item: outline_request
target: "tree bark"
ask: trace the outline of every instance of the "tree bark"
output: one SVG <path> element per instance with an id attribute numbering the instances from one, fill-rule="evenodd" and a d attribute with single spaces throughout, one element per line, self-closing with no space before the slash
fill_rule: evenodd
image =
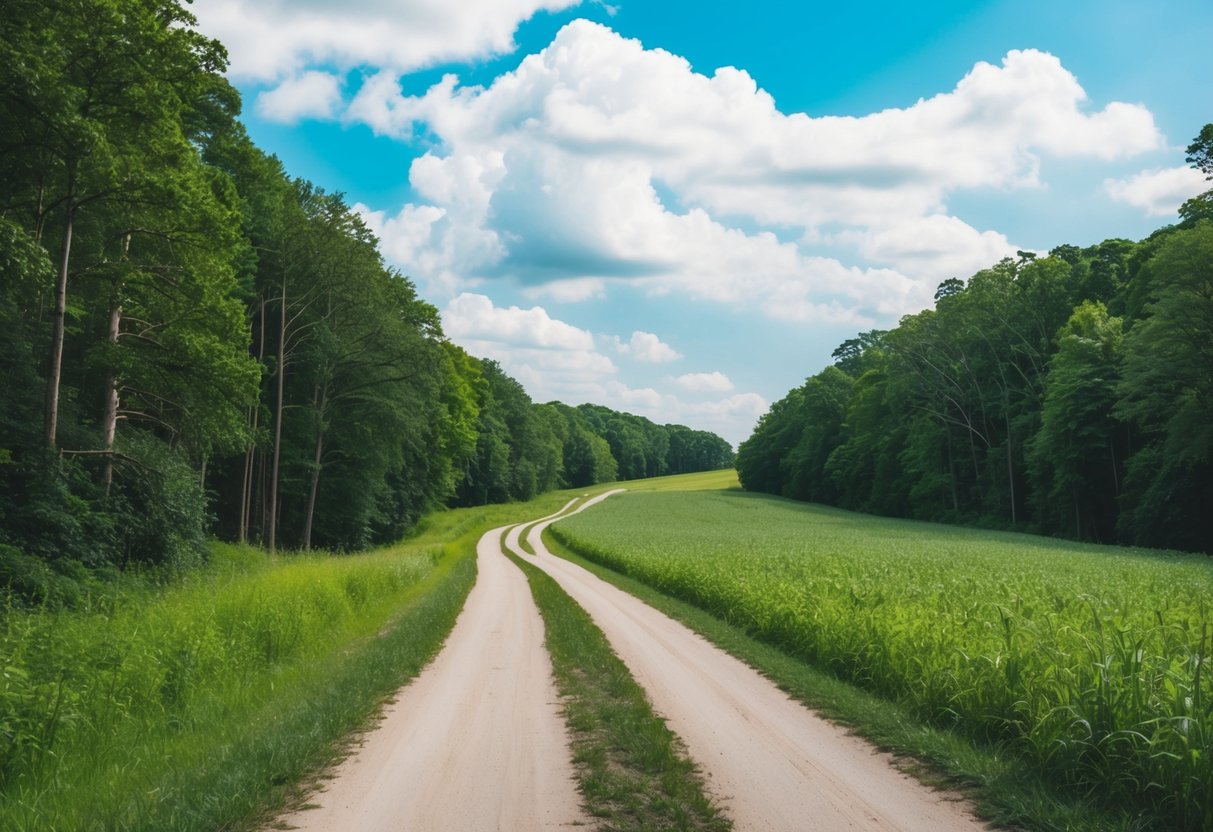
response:
<path id="1" fill-rule="evenodd" d="M 1009 397 L 1004 386 L 1004 423 L 1006 428 L 1007 464 L 1010 504 L 1010 511 L 1012 526 L 1016 525 L 1017 521 L 1016 495 L 1014 477 L 1012 435 L 1009 417 Z"/>
<path id="2" fill-rule="evenodd" d="M 251 513 L 254 473 L 254 463 L 256 452 L 256 433 L 259 426 L 260 396 L 259 392 L 258 401 L 251 406 L 249 418 L 253 439 L 246 450 L 242 482 L 242 488 L 239 512 L 239 539 L 241 543 L 246 543 L 248 539 Z M 259 300 L 260 327 L 258 341 L 258 361 L 263 367 L 265 347 L 265 299 L 263 293 Z"/>
<path id="3" fill-rule="evenodd" d="M 285 272 L 282 277 L 278 342 L 274 444 L 271 479 L 269 512 L 268 547 L 271 556 L 276 553 L 276 532 L 278 520 L 278 491 L 280 467 L 282 423 L 284 400 L 284 381 L 286 365 L 285 352 L 287 314 L 287 286 Z"/>
<path id="4" fill-rule="evenodd" d="M 53 322 L 50 365 L 48 375 L 44 420 L 44 434 L 46 445 L 51 448 L 56 447 L 59 395 L 65 328 L 66 297 L 75 209 L 74 195 L 75 181 L 75 167 L 70 165 L 68 177 L 68 196 L 66 201 L 64 235 L 59 265 Z"/>
<path id="5" fill-rule="evenodd" d="M 105 401 L 102 421 L 103 447 L 105 451 L 112 451 L 116 436 L 116 427 L 119 402 L 118 380 L 112 368 L 107 371 L 105 383 Z M 109 317 L 107 337 L 110 346 L 117 345 L 121 320 L 122 308 L 116 289 L 115 296 Z M 105 495 L 109 497 L 113 476 L 113 456 L 106 456 L 102 473 Z"/>
<path id="6" fill-rule="evenodd" d="M 314 512 L 323 455 L 324 413 L 327 396 L 327 390 L 318 384 L 315 390 L 314 402 L 317 415 L 316 444 L 305 521 L 303 549 L 310 550 L 314 516 Z"/>

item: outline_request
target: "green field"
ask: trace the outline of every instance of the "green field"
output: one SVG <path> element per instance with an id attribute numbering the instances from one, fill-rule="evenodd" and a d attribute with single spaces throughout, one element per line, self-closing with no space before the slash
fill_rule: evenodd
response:
<path id="1" fill-rule="evenodd" d="M 978 743 L 1006 750 L 1062 789 L 1108 806 L 1122 807 L 1163 828 L 1205 829 L 1213 825 L 1213 688 L 1207 665 L 1213 618 L 1213 564 L 1198 556 L 1080 545 L 1035 537 L 881 519 L 733 491 L 625 494 L 553 526 L 556 537 L 596 561 L 710 612 L 794 656 L 907 706 L 920 718 L 961 732 Z"/>

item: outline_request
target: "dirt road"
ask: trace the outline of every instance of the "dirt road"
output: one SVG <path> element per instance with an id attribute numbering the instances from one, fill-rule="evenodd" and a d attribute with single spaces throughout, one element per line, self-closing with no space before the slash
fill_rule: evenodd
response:
<path id="1" fill-rule="evenodd" d="M 692 758 L 702 767 L 710 791 L 734 821 L 737 832 L 824 830 L 923 830 L 931 832 L 968 832 L 985 828 L 965 808 L 894 769 L 890 757 L 808 711 L 747 665 L 724 653 L 690 630 L 578 566 L 550 555 L 539 536 L 549 520 L 532 528 L 527 538 L 538 557 L 522 555 L 549 573 L 589 613 L 675 733 L 684 741 Z M 515 544 L 518 530 L 512 530 L 506 544 Z"/>
<path id="2" fill-rule="evenodd" d="M 292 813 L 279 820 L 301 830 L 380 832 L 403 830 L 519 830 L 595 828 L 579 807 L 568 743 L 543 642 L 543 626 L 522 573 L 502 556 L 502 528 L 484 535 L 477 548 L 479 577 L 441 654 L 399 697 L 356 753 L 338 767 L 327 787 L 310 801 L 320 807 Z M 579 567 L 549 554 L 539 537 L 550 517 L 529 530 L 528 540 L 538 555 L 523 554 L 517 543 L 524 526 L 509 528 L 505 544 L 552 575 L 590 614 L 704 772 L 708 787 L 740 832 L 867 830 L 925 830 L 929 832 L 971 832 L 984 828 L 965 808 L 896 771 L 888 757 L 809 712 L 756 672 L 672 620 Z M 577 506 L 578 512 L 605 498 L 607 494 Z"/>
<path id="3" fill-rule="evenodd" d="M 412 684 L 401 690 L 381 722 L 355 753 L 337 768 L 325 790 L 309 799 L 320 808 L 298 811 L 279 820 L 301 830 L 373 832 L 572 829 L 585 825 L 574 780 L 567 733 L 560 712 L 548 655 L 543 647 L 543 625 L 523 574 L 501 554 L 501 528 L 485 534 L 477 546 L 478 579 L 441 653 Z"/>

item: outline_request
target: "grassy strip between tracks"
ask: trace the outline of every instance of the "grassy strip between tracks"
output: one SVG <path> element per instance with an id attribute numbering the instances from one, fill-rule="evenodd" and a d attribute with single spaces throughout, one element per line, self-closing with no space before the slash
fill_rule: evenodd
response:
<path id="1" fill-rule="evenodd" d="M 603 820 L 602 829 L 617 832 L 644 832 L 660 830 L 706 830 L 724 832 L 732 825 L 707 797 L 696 769 L 664 722 L 654 714 L 644 693 L 586 613 L 549 575 L 512 554 L 508 556 L 525 572 L 545 624 L 547 646 L 573 738 L 574 759 L 588 813 Z"/>
<path id="2" fill-rule="evenodd" d="M 870 693 L 811 666 L 753 638 L 699 608 L 669 596 L 641 582 L 588 560 L 545 529 L 542 537 L 549 551 L 581 566 L 677 620 L 761 672 L 798 701 L 894 755 L 900 767 L 932 786 L 953 790 L 972 803 L 980 817 L 999 826 L 1037 830 L 1072 830 L 1076 832 L 1128 832 L 1150 828 L 1141 818 L 1106 809 L 1058 792 L 1052 785 L 1026 768 L 1015 756 L 995 746 L 977 744 L 950 731 L 925 724 L 903 706 Z"/>
<path id="3" fill-rule="evenodd" d="M 387 549 L 354 556 L 284 555 L 274 562 L 252 548 L 216 545 L 212 564 L 169 587 L 121 586 L 75 610 L 0 609 L 0 828 L 36 832 L 43 830 L 186 830 L 250 829 L 266 823 L 281 807 L 304 800 L 307 782 L 340 758 L 350 733 L 367 727 L 383 702 L 426 664 L 442 645 L 475 578 L 475 543 L 486 529 L 557 510 L 570 496 L 558 493 L 528 503 L 441 512 L 428 519 L 419 535 Z"/>

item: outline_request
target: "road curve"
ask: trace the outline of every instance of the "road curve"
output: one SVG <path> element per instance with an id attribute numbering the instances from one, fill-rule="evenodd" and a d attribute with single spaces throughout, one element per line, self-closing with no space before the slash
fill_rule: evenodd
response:
<path id="1" fill-rule="evenodd" d="M 750 667 L 715 647 L 686 627 L 576 565 L 551 555 L 539 536 L 551 519 L 533 526 L 527 538 L 537 556 L 522 555 L 549 573 L 591 616 L 662 715 L 702 769 L 710 791 L 734 821 L 737 832 L 828 830 L 893 830 L 933 832 L 971 832 L 985 828 L 964 805 L 930 789 L 894 768 L 890 757 L 812 713 Z M 516 528 L 507 539 L 507 546 L 518 552 Z M 581 510 L 598 501 L 591 500 L 576 509 Z"/>
<path id="2" fill-rule="evenodd" d="M 561 713 L 544 640 L 544 627 L 523 574 L 501 554 L 501 528 L 486 533 L 477 544 L 477 580 L 440 654 L 397 698 L 354 754 L 337 767 L 324 790 L 309 799 L 317 808 L 296 811 L 278 819 L 289 828 L 334 832 L 353 830 L 364 832 L 574 829 L 588 825 L 575 784 L 568 735 Z"/>

